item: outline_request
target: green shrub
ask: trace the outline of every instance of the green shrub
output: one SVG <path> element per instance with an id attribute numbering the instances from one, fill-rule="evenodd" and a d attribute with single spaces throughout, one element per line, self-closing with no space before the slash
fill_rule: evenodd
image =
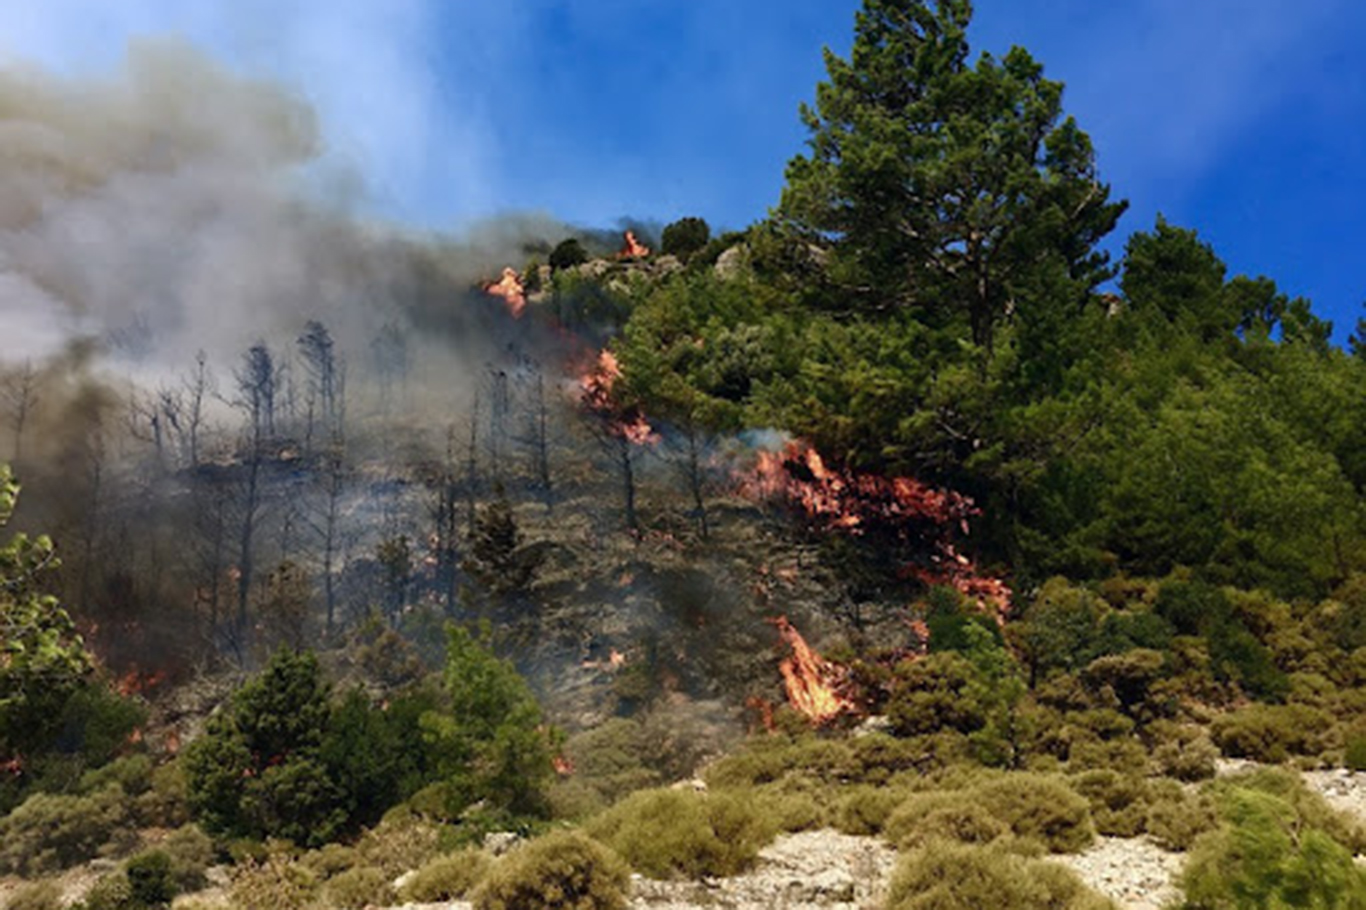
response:
<path id="1" fill-rule="evenodd" d="M 150 777 L 150 788 L 136 797 L 134 804 L 134 813 L 139 824 L 150 827 L 178 828 L 190 821 L 186 779 L 181 763 L 177 760 L 161 765 L 153 770 Z"/>
<path id="2" fill-rule="evenodd" d="M 1234 787 L 1220 803 L 1228 825 L 1199 838 L 1179 880 L 1186 896 L 1185 907 L 1197 910 L 1220 908 L 1303 907 L 1366 908 L 1366 872 L 1353 862 L 1352 851 L 1323 830 L 1308 826 L 1291 803 L 1265 792 Z"/>
<path id="3" fill-rule="evenodd" d="M 909 792 L 904 789 L 880 786 L 862 785 L 851 789 L 844 795 L 835 808 L 833 821 L 836 828 L 846 834 L 867 836 L 881 833 L 889 817 L 909 796 Z"/>
<path id="4" fill-rule="evenodd" d="M 395 818 L 386 820 L 363 835 L 357 843 L 356 850 L 364 864 L 380 868 L 393 877 L 426 861 L 438 854 L 440 833 L 436 827 L 418 819 L 406 818 Z"/>
<path id="5" fill-rule="evenodd" d="M 1188 851 L 1199 836 L 1215 829 L 1218 824 L 1218 813 L 1214 802 L 1207 794 L 1189 794 L 1179 785 L 1169 780 L 1154 785 L 1145 823 L 1146 832 L 1153 842 L 1164 849 L 1176 851 Z"/>
<path id="6" fill-rule="evenodd" d="M 41 881 L 22 886 L 13 892 L 5 905 L 5 910 L 61 910 L 62 902 L 62 892 L 55 882 L 49 881 Z"/>
<path id="7" fill-rule="evenodd" d="M 703 218 L 692 216 L 687 216 L 665 226 L 661 235 L 661 253 L 674 255 L 685 261 L 695 252 L 706 246 L 710 239 L 710 227 Z"/>
<path id="8" fill-rule="evenodd" d="M 449 901 L 464 897 L 478 885 L 492 864 L 492 860 L 486 852 L 473 848 L 467 848 L 432 860 L 417 870 L 402 886 L 399 897 L 406 902 L 428 903 Z"/>
<path id="9" fill-rule="evenodd" d="M 82 904 L 83 910 L 131 910 L 132 890 L 128 877 L 122 869 L 100 877 L 88 891 Z"/>
<path id="10" fill-rule="evenodd" d="M 819 797 L 812 789 L 780 783 L 764 787 L 750 793 L 741 791 L 733 794 L 739 800 L 750 800 L 767 825 L 777 831 L 794 832 L 820 828 L 825 824 L 827 812 Z"/>
<path id="11" fill-rule="evenodd" d="M 168 905 L 178 891 L 172 878 L 172 859 L 165 851 L 155 850 L 141 853 L 127 860 L 124 870 L 129 882 L 131 899 L 134 903 L 148 907 L 157 907 Z"/>
<path id="12" fill-rule="evenodd" d="M 1354 771 L 1366 771 L 1366 731 L 1359 726 L 1348 731 L 1345 736 L 1344 767 Z"/>
<path id="13" fill-rule="evenodd" d="M 549 255 L 548 262 L 552 269 L 556 271 L 578 265 L 588 261 L 588 254 L 578 239 L 574 238 L 568 238 L 555 246 Z"/>
<path id="14" fill-rule="evenodd" d="M 1281 768 L 1260 768 L 1221 778 L 1207 785 L 1208 793 L 1220 807 L 1221 815 L 1232 794 L 1242 790 L 1256 791 L 1277 797 L 1291 807 L 1302 826 L 1322 830 L 1335 840 L 1345 845 L 1354 853 L 1366 852 L 1366 828 L 1359 819 L 1331 808 L 1322 796 L 1308 788 L 1299 774 Z"/>
<path id="15" fill-rule="evenodd" d="M 656 878 L 731 875 L 749 866 L 774 832 L 755 807 L 724 793 L 700 793 L 690 790 L 661 789 L 637 792 L 588 823 L 587 833 L 616 850 L 638 872 Z"/>
<path id="16" fill-rule="evenodd" d="M 948 651 L 929 655 L 922 660 L 903 663 L 898 667 L 886 711 L 895 733 L 901 737 L 933 733 L 943 729 L 967 734 L 980 729 L 986 724 L 986 709 L 975 696 L 979 690 L 976 670 L 968 659 L 956 652 Z"/>
<path id="17" fill-rule="evenodd" d="M 1178 725 L 1168 721 L 1162 721 L 1150 725 L 1147 731 L 1148 735 L 1159 742 L 1152 752 L 1153 763 L 1163 775 L 1185 781 L 1197 781 L 1212 778 L 1215 774 L 1219 750 L 1203 728 L 1192 725 Z"/>
<path id="18" fill-rule="evenodd" d="M 99 768 L 89 771 L 82 775 L 77 788 L 79 793 L 91 793 L 105 788 L 110 784 L 117 783 L 128 796 L 137 796 L 150 789 L 152 782 L 152 762 L 148 756 L 140 754 L 119 758 Z"/>
<path id="19" fill-rule="evenodd" d="M 117 848 L 120 836 L 129 837 L 130 802 L 120 786 L 115 783 L 87 795 L 68 795 L 35 793 L 0 821 L 0 871 L 31 875 L 66 868 L 93 859 L 102 849 Z"/>
<path id="20" fill-rule="evenodd" d="M 973 789 L 973 794 L 992 814 L 1007 824 L 1017 836 L 1039 840 L 1051 851 L 1056 853 L 1080 851 L 1092 843 L 1094 834 L 1087 801 L 1059 778 L 1019 771 L 991 780 Z"/>
<path id="21" fill-rule="evenodd" d="M 629 869 L 622 859 L 601 844 L 576 831 L 561 831 L 545 836 L 508 855 L 493 865 L 473 896 L 476 910 L 542 910 L 547 907 L 567 910 L 624 910 L 629 886 Z"/>
<path id="22" fill-rule="evenodd" d="M 159 849 L 167 855 L 171 861 L 170 876 L 178 893 L 192 892 L 200 889 L 206 885 L 206 873 L 214 858 L 215 851 L 213 842 L 197 825 L 189 824 L 174 831 L 159 845 Z"/>
<path id="23" fill-rule="evenodd" d="M 940 840 L 971 844 L 987 844 L 1010 833 L 1010 827 L 984 807 L 974 802 L 955 800 L 931 807 L 921 815 L 914 826 L 898 842 L 898 849 L 904 851 L 920 848 L 932 841 Z"/>
<path id="24" fill-rule="evenodd" d="M 308 852 L 300 858 L 300 862 L 320 880 L 327 880 L 340 873 L 357 866 L 361 861 L 360 853 L 356 848 L 338 843 L 332 843 Z"/>
<path id="25" fill-rule="evenodd" d="M 979 779 L 966 778 L 962 786 L 955 787 L 953 777 L 944 778 L 945 788 L 912 795 L 888 817 L 884 833 L 893 844 L 900 844 L 916 837 L 916 831 L 932 813 L 940 812 L 940 822 L 949 825 L 961 822 L 965 830 L 976 835 L 980 827 L 976 821 L 985 813 L 1004 825 L 1016 837 L 1037 841 L 1051 852 L 1076 852 L 1089 845 L 1095 837 L 1087 801 L 1057 777 L 1027 772 L 1016 772 Z"/>
<path id="26" fill-rule="evenodd" d="M 1145 778 L 1122 774 L 1116 771 L 1099 769 L 1085 772 L 1071 778 L 1069 784 L 1089 801 L 1091 816 L 1097 833 L 1108 836 L 1133 837 L 1143 833 L 1146 827 L 1148 788 Z"/>
<path id="27" fill-rule="evenodd" d="M 1324 735 L 1332 725 L 1332 718 L 1323 711 L 1306 706 L 1254 704 L 1217 717 L 1213 723 L 1213 739 L 1226 756 L 1279 764 L 1293 755 L 1319 755 L 1324 747 Z"/>
<path id="28" fill-rule="evenodd" d="M 884 908 L 888 910 L 979 910 L 983 908 L 1010 908 L 1014 910 L 1100 910 L 1114 907 L 1109 901 L 1086 888 L 1074 873 L 1055 863 L 1025 858 L 998 847 L 931 841 L 905 857 L 896 867 Z"/>
<path id="29" fill-rule="evenodd" d="M 362 910 L 367 906 L 387 906 L 395 903 L 397 897 L 388 877 L 383 870 L 368 866 L 360 866 L 339 873 L 323 884 L 322 893 L 326 906 L 343 910 Z"/>
<path id="30" fill-rule="evenodd" d="M 318 889 L 318 879 L 307 867 L 280 853 L 271 853 L 263 859 L 244 862 L 235 867 L 229 891 L 230 902 L 236 910 L 305 910 L 315 899 Z"/>

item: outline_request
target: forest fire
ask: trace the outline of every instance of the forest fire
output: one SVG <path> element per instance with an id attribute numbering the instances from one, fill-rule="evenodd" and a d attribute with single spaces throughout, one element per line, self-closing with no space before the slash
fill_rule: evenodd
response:
<path id="1" fill-rule="evenodd" d="M 856 710 L 855 703 L 839 694 L 836 688 L 844 668 L 825 659 L 815 652 L 784 615 L 771 620 L 778 630 L 782 639 L 792 650 L 792 655 L 781 662 L 779 667 L 790 704 L 816 725 L 826 724 L 842 714 Z"/>
<path id="2" fill-rule="evenodd" d="M 503 299 L 514 319 L 520 318 L 524 311 L 527 303 L 524 286 L 517 272 L 512 267 L 504 267 L 500 281 L 485 284 L 484 289 L 486 293 Z"/>
<path id="3" fill-rule="evenodd" d="M 937 490 L 909 476 L 886 477 L 830 467 L 815 449 L 802 441 L 791 441 L 781 451 L 760 451 L 755 472 L 741 483 L 742 491 L 756 499 L 781 499 L 798 507 L 817 530 L 842 530 L 857 536 L 880 533 L 916 550 L 929 550 L 928 564 L 908 565 L 904 573 L 930 585 L 950 585 L 985 611 L 994 612 L 998 620 L 1010 610 L 1012 591 L 1002 580 L 982 575 L 972 560 L 956 551 L 949 537 L 953 532 L 969 533 L 969 518 L 980 513 L 970 498 L 952 491 Z"/>
<path id="4" fill-rule="evenodd" d="M 603 418 L 607 426 L 608 432 L 635 445 L 652 445 L 660 439 L 639 408 L 632 406 L 623 407 L 615 398 L 614 389 L 622 374 L 618 360 L 612 351 L 605 349 L 600 352 L 592 368 L 580 378 L 583 402 L 586 407 Z"/>
<path id="5" fill-rule="evenodd" d="M 650 249 L 639 242 L 633 230 L 627 230 L 624 234 L 624 245 L 618 253 L 618 258 L 625 259 L 647 258 L 651 253 Z"/>
<path id="6" fill-rule="evenodd" d="M 115 685 L 116 690 L 125 698 L 134 695 L 145 695 L 166 681 L 167 673 L 161 670 L 151 672 L 133 669 L 118 679 Z"/>

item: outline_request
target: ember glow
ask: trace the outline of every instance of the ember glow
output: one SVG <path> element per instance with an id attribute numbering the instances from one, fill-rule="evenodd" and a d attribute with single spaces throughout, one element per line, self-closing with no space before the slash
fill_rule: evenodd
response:
<path id="1" fill-rule="evenodd" d="M 123 676 L 118 680 L 115 687 L 121 696 L 128 697 L 135 694 L 145 695 L 167 680 L 167 673 L 161 670 L 149 672 L 134 669 Z"/>
<path id="2" fill-rule="evenodd" d="M 622 249 L 618 252 L 618 257 L 624 259 L 643 258 L 648 257 L 651 253 L 650 249 L 639 242 L 633 231 L 627 230 L 624 234 L 624 244 Z"/>
<path id="3" fill-rule="evenodd" d="M 636 445 L 651 445 L 659 441 L 659 437 L 638 407 L 630 406 L 624 407 L 617 400 L 614 389 L 622 374 L 617 357 L 609 350 L 603 349 L 592 368 L 580 378 L 583 402 L 586 407 L 603 418 L 610 433 Z"/>
<path id="4" fill-rule="evenodd" d="M 784 685 L 790 704 L 816 725 L 828 723 L 843 713 L 855 710 L 855 704 L 838 693 L 837 686 L 844 673 L 843 668 L 825 659 L 815 652 L 784 615 L 772 620 L 784 642 L 792 649 L 792 655 L 781 662 L 779 668 L 784 680 Z"/>
<path id="5" fill-rule="evenodd" d="M 504 267 L 501 280 L 485 285 L 484 290 L 488 293 L 503 299 L 514 319 L 519 318 L 523 313 L 527 303 L 524 286 L 517 272 L 512 267 Z"/>

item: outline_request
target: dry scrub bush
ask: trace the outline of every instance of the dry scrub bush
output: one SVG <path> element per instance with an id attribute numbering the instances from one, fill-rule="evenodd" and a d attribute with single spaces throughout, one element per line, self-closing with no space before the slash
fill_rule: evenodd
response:
<path id="1" fill-rule="evenodd" d="M 373 866 L 381 869 L 390 876 L 396 876 L 438 855 L 440 833 L 435 826 L 417 819 L 395 814 L 364 834 L 356 844 L 356 849 L 364 865 Z"/>
<path id="2" fill-rule="evenodd" d="M 310 905 L 317 895 L 318 879 L 307 867 L 276 851 L 259 860 L 247 860 L 235 868 L 229 891 L 231 904 L 238 910 L 303 910 Z"/>
<path id="3" fill-rule="evenodd" d="M 1107 836 L 1134 837 L 1145 832 L 1149 793 L 1147 779 L 1110 770 L 1091 770 L 1071 777 L 1069 783 L 1075 790 L 1089 801 L 1091 816 L 1097 833 Z"/>
<path id="4" fill-rule="evenodd" d="M 1073 872 L 1051 862 L 1022 857 L 999 847 L 966 845 L 943 841 L 931 841 L 905 857 L 895 870 L 884 910 L 981 910 L 985 908 L 1009 908 L 1013 910 L 1114 910 L 1111 902 L 1086 888 Z"/>
<path id="5" fill-rule="evenodd" d="M 0 871 L 32 876 L 44 872 L 58 870 L 87 861 L 102 852 L 115 852 L 129 838 L 131 801 L 118 783 L 110 783 L 96 791 L 87 795 L 34 794 L 0 821 Z"/>
<path id="6" fill-rule="evenodd" d="M 1225 755 L 1268 763 L 1282 763 L 1293 755 L 1316 756 L 1325 748 L 1324 737 L 1332 726 L 1332 718 L 1323 711 L 1303 705 L 1281 705 L 1254 704 L 1215 718 L 1213 725 L 1213 738 Z"/>
<path id="7" fill-rule="evenodd" d="M 755 807 L 724 793 L 700 793 L 690 790 L 641 790 L 588 823 L 587 832 L 619 853 L 636 871 L 654 878 L 720 876 L 735 874 L 753 863 L 760 848 L 772 838 L 774 827 Z"/>
<path id="8" fill-rule="evenodd" d="M 452 900 L 464 897 L 482 880 L 492 862 L 488 854 L 476 848 L 467 848 L 456 852 L 433 859 L 416 871 L 402 886 L 399 896 L 406 902 L 427 903 Z"/>
<path id="9" fill-rule="evenodd" d="M 867 785 L 860 785 L 845 792 L 833 811 L 833 821 L 836 828 L 846 834 L 867 836 L 881 833 L 891 813 L 911 795 L 908 789 Z"/>
<path id="10" fill-rule="evenodd" d="M 1150 725 L 1147 731 L 1148 736 L 1159 741 L 1151 754 L 1156 767 L 1163 775 L 1185 781 L 1197 781 L 1212 778 L 1215 774 L 1215 764 L 1220 752 L 1204 729 L 1194 725 L 1179 725 L 1169 721 L 1161 721 Z"/>
<path id="11" fill-rule="evenodd" d="M 338 843 L 332 843 L 304 854 L 299 861 L 320 880 L 327 880 L 360 864 L 360 855 L 355 848 Z"/>
<path id="12" fill-rule="evenodd" d="M 624 861 L 608 848 L 577 831 L 558 831 L 540 838 L 506 856 L 493 865 L 474 894 L 473 903 L 478 910 L 625 910 L 631 872 Z"/>
<path id="13" fill-rule="evenodd" d="M 325 882 L 322 888 L 323 901 L 326 907 L 342 910 L 361 910 L 368 906 L 387 906 L 395 903 L 396 895 L 389 878 L 382 869 L 362 865 L 339 873 Z"/>
<path id="14" fill-rule="evenodd" d="M 956 824 L 974 838 L 982 836 L 983 829 L 976 821 L 987 815 L 1004 825 L 1016 837 L 1037 841 L 1051 852 L 1078 852 L 1095 839 L 1087 801 L 1059 778 L 1026 772 L 1017 772 L 989 778 L 958 789 L 939 790 L 912 795 L 887 819 L 884 834 L 894 844 L 918 840 L 917 830 L 930 821 L 930 816 L 935 813 L 934 823 L 948 826 L 948 835 Z"/>
<path id="15" fill-rule="evenodd" d="M 5 910 L 60 910 L 62 893 L 60 888 L 52 881 L 41 881 L 22 886 L 13 893 L 5 904 Z"/>
<path id="16" fill-rule="evenodd" d="M 1147 812 L 1145 827 L 1147 834 L 1158 846 L 1168 850 L 1179 851 L 1189 850 L 1199 836 L 1218 826 L 1218 813 L 1213 801 L 1207 794 L 1190 794 L 1173 781 L 1159 781 L 1154 784 Z"/>
<path id="17" fill-rule="evenodd" d="M 127 910 L 133 899 L 132 885 L 122 869 L 101 876 L 88 891 L 81 906 L 85 910 Z"/>

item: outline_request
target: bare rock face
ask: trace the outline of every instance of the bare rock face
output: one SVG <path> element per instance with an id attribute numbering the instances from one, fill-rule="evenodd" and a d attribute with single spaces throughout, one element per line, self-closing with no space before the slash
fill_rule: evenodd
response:
<path id="1" fill-rule="evenodd" d="M 716 262 L 714 268 L 717 276 L 723 279 L 732 279 L 738 277 L 744 269 L 748 259 L 748 248 L 742 244 L 730 248 L 721 253 Z"/>
<path id="2" fill-rule="evenodd" d="M 740 876 L 703 882 L 663 882 L 633 877 L 631 907 L 637 910 L 687 910 L 724 907 L 739 910 L 853 910 L 875 904 L 884 896 L 896 853 L 878 840 L 844 835 L 828 829 L 783 836 L 761 852 L 756 869 Z"/>
<path id="3" fill-rule="evenodd" d="M 1156 910 L 1173 904 L 1181 895 L 1174 884 L 1186 855 L 1163 850 L 1145 838 L 1109 838 L 1099 838 L 1092 847 L 1080 854 L 1057 856 L 1052 859 L 1074 870 L 1087 886 L 1110 898 L 1126 910 Z"/>

